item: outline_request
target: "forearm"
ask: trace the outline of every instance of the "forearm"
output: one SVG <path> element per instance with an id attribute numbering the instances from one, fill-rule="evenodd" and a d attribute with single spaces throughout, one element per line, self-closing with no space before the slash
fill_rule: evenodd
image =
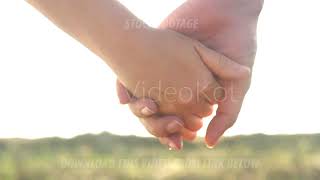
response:
<path id="1" fill-rule="evenodd" d="M 130 60 L 127 56 L 135 56 L 136 51 L 132 50 L 139 48 L 138 43 L 141 44 L 143 43 L 147 32 L 149 31 L 147 27 L 139 29 L 127 28 L 125 27 L 127 20 L 141 21 L 128 11 L 128 10 L 115 0 L 26 0 L 32 5 L 46 16 L 58 26 L 102 58 L 116 72 L 121 68 L 126 65 L 126 61 Z"/>

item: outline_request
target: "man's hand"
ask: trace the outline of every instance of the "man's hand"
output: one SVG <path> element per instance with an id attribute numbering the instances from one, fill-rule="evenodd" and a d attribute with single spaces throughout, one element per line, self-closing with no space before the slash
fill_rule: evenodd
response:
<path id="1" fill-rule="evenodd" d="M 254 63 L 256 51 L 256 31 L 258 18 L 263 6 L 263 0 L 189 0 L 172 13 L 161 25 L 161 28 L 169 28 L 182 33 L 188 36 L 198 40 L 208 47 L 214 49 L 218 52 L 223 54 L 236 62 L 246 66 L 251 69 Z M 250 86 L 251 76 L 250 77 L 235 81 L 220 79 L 220 84 L 224 87 L 226 96 L 224 100 L 218 103 L 219 106 L 215 116 L 208 127 L 206 137 L 206 144 L 211 147 L 214 146 L 226 130 L 233 126 L 238 116 L 245 96 Z M 193 28 L 182 26 L 175 26 L 173 22 L 180 20 L 192 20 L 197 23 Z M 209 68 L 211 65 L 205 62 Z M 213 69 L 213 74 L 217 73 Z"/>

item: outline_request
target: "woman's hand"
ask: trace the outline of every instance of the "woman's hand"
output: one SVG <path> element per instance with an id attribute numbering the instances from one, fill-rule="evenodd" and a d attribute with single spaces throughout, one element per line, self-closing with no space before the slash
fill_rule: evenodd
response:
<path id="1" fill-rule="evenodd" d="M 103 59 L 117 75 L 120 81 L 137 97 L 149 97 L 156 101 L 159 109 L 159 113 L 171 115 L 175 115 L 182 119 L 186 128 L 195 131 L 202 127 L 201 118 L 210 115 L 212 111 L 211 104 L 216 103 L 216 99 L 222 97 L 222 92 L 220 86 L 211 74 L 211 73 L 201 60 L 199 52 L 206 48 L 196 48 L 200 43 L 174 31 L 168 30 L 155 29 L 146 26 L 142 28 L 130 27 L 126 27 L 127 22 L 132 20 L 138 22 L 143 23 L 116 0 L 101 0 L 97 1 L 85 0 L 72 1 L 58 0 L 28 0 L 28 2 L 49 18 L 53 22 L 62 29 Z"/>
<path id="2" fill-rule="evenodd" d="M 258 18 L 263 6 L 264 0 L 188 0 L 171 14 L 159 27 L 165 29 L 169 28 L 187 36 L 198 40 L 208 47 L 214 49 L 218 52 L 223 54 L 238 63 L 246 66 L 251 69 L 254 63 L 256 51 L 257 51 L 256 34 Z M 207 129 L 206 140 L 207 145 L 213 147 L 226 130 L 233 126 L 236 121 L 246 94 L 250 86 L 251 76 L 235 81 L 218 79 L 225 91 L 225 96 L 224 100 L 220 102 L 215 116 L 210 123 Z M 193 26 L 180 26 L 171 22 L 177 22 L 182 19 L 187 20 L 193 20 L 197 22 Z"/>

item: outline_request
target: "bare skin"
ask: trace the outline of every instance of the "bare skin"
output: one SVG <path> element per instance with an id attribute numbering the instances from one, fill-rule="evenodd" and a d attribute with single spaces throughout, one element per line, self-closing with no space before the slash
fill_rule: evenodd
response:
<path id="1" fill-rule="evenodd" d="M 160 28 L 168 28 L 182 33 L 198 40 L 207 46 L 225 55 L 233 60 L 252 69 L 256 52 L 256 30 L 258 18 L 263 5 L 263 0 L 189 0 L 175 11 L 161 24 Z M 251 78 L 234 81 L 227 81 L 220 79 L 220 82 L 226 90 L 226 99 L 220 102 L 217 114 L 211 122 L 207 130 L 206 141 L 207 145 L 211 147 L 215 145 L 224 132 L 234 124 L 240 111 L 242 103 L 246 93 L 249 88 Z M 187 28 L 179 26 L 172 26 L 172 21 L 180 19 L 198 19 L 198 24 L 197 28 Z M 162 133 L 161 135 L 167 134 L 167 138 L 160 138 L 160 141 L 165 144 L 174 144 L 175 147 L 179 146 L 181 138 L 177 134 L 181 132 Z M 134 101 L 131 106 L 132 110 L 147 106 L 153 109 L 150 102 L 146 103 L 138 101 Z M 173 121 L 178 121 L 172 117 L 172 121 L 168 120 L 168 116 L 163 118 L 167 118 L 161 126 L 151 128 L 156 129 L 164 127 Z M 149 117 L 147 122 L 151 123 L 145 127 L 148 128 L 153 125 L 153 119 Z M 119 96 L 121 100 L 125 96 Z M 212 72 L 216 75 L 216 72 Z M 140 106 L 135 106 L 137 104 Z"/>
<path id="2" fill-rule="evenodd" d="M 182 119 L 185 126 L 192 130 L 198 130 L 203 125 L 198 119 L 212 114 L 212 108 L 210 103 L 214 103 L 216 98 L 222 97 L 221 91 L 216 93 L 216 88 L 220 86 L 207 67 L 204 62 L 214 67 L 220 64 L 228 64 L 227 71 L 221 71 L 220 75 L 230 78 L 236 79 L 249 75 L 250 71 L 245 67 L 236 63 L 224 56 L 206 47 L 199 42 L 184 35 L 168 29 L 156 29 L 146 26 L 143 28 L 125 27 L 128 20 L 143 24 L 143 22 L 136 17 L 116 0 L 79 0 L 75 1 L 55 0 L 29 0 L 28 2 L 40 11 L 64 31 L 69 34 L 102 58 L 117 75 L 120 80 L 130 91 L 135 96 L 141 98 L 146 97 L 154 99 L 157 103 L 159 113 L 163 114 L 174 115 Z"/>

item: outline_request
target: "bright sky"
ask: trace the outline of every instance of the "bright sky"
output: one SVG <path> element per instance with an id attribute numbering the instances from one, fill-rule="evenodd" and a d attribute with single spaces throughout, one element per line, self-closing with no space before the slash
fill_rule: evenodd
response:
<path id="1" fill-rule="evenodd" d="M 132 134 L 144 136 L 149 135 L 141 124 L 130 112 L 126 107 L 118 104 L 115 89 L 115 76 L 107 66 L 98 58 L 81 45 L 53 25 L 25 2 L 20 0 L 0 1 L 0 136 L 0 138 L 15 137 L 34 138 L 51 136 L 70 137 L 85 133 L 98 133 L 104 131 L 124 135 Z M 318 21 L 320 1 L 308 0 L 267 0 L 259 23 L 259 49 L 254 70 L 253 82 L 236 125 L 226 135 L 261 133 L 273 134 L 314 133 L 319 133 L 320 125 L 319 105 L 320 101 L 320 62 L 319 48 L 320 36 L 320 25 Z M 137 15 L 151 25 L 156 26 L 173 10 L 184 0 L 122 0 L 122 2 Z M 204 136 L 205 128 L 200 134 Z"/>

